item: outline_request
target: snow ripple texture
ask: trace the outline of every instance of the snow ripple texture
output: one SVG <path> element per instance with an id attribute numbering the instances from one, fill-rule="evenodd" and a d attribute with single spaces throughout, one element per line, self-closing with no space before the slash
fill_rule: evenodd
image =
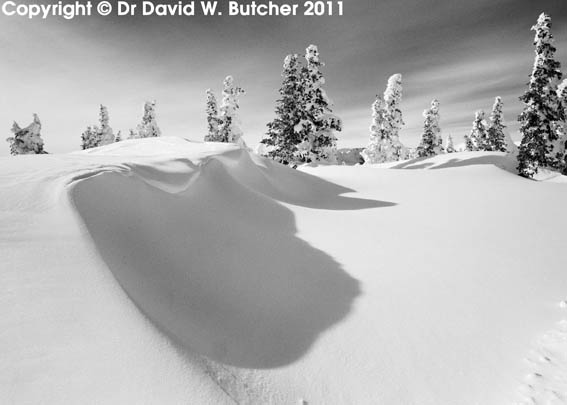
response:
<path id="1" fill-rule="evenodd" d="M 521 399 L 516 403 L 519 405 L 556 405 L 567 403 L 567 320 L 562 320 L 555 328 L 542 336 L 526 359 L 530 367 L 533 371 L 525 377 L 524 381 L 520 389 L 520 395 Z"/>

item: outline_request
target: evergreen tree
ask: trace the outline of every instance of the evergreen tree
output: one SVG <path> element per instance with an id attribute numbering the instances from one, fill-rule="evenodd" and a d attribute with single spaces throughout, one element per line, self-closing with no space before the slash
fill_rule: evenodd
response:
<path id="1" fill-rule="evenodd" d="M 537 23 L 532 29 L 536 32 L 534 41 L 536 55 L 532 72 L 526 93 L 519 99 L 525 103 L 524 110 L 519 117 L 522 139 L 519 150 L 518 159 L 518 171 L 521 176 L 532 178 L 537 172 L 540 167 L 558 168 L 562 163 L 556 148 L 556 143 L 559 138 L 558 124 L 564 120 L 564 112 L 561 108 L 557 91 L 557 85 L 562 76 L 559 62 L 555 60 L 554 55 L 556 50 L 553 44 L 554 40 L 551 34 L 551 18 L 543 12 L 539 17 Z"/>
<path id="2" fill-rule="evenodd" d="M 394 74 L 389 78 L 386 90 L 384 94 L 385 107 L 387 114 L 386 127 L 389 137 L 393 154 L 389 160 L 401 160 L 406 158 L 407 150 L 399 140 L 399 133 L 401 129 L 405 124 L 402 117 L 401 105 L 402 95 L 402 74 Z"/>
<path id="3" fill-rule="evenodd" d="M 469 136 L 470 135 L 464 135 L 465 145 L 465 151 L 474 151 L 478 150 L 472 140 Z"/>
<path id="4" fill-rule="evenodd" d="M 141 124 L 138 125 L 136 132 L 131 130 L 131 137 L 138 138 L 142 138 L 157 137 L 161 136 L 161 131 L 157 125 L 155 107 L 157 101 L 146 101 L 144 108 L 144 113 Z"/>
<path id="5" fill-rule="evenodd" d="M 443 152 L 442 139 L 441 134 L 440 123 L 439 104 L 439 100 L 433 100 L 429 109 L 424 110 L 423 114 L 424 120 L 424 128 L 421 142 L 416 151 L 418 157 L 426 157 L 438 155 Z"/>
<path id="6" fill-rule="evenodd" d="M 556 153 L 556 157 L 558 161 L 558 166 L 557 168 L 561 170 L 563 174 L 567 174 L 567 78 L 558 86 L 557 93 L 559 99 L 562 116 L 561 115 L 562 120 L 556 123 L 556 129 L 559 137 L 553 146 L 553 149 Z"/>
<path id="7" fill-rule="evenodd" d="M 451 134 L 449 134 L 446 139 L 445 148 L 446 153 L 455 153 L 456 151 Z"/>
<path id="8" fill-rule="evenodd" d="M 488 136 L 487 125 L 485 119 L 485 114 L 483 110 L 478 110 L 475 114 L 475 119 L 474 119 L 470 135 L 465 137 L 466 149 L 468 151 L 475 151 L 488 150 Z"/>
<path id="9" fill-rule="evenodd" d="M 368 145 L 361 153 L 365 163 L 380 163 L 387 162 L 394 155 L 391 146 L 391 142 L 386 127 L 387 115 L 387 111 L 385 107 L 385 103 L 382 97 L 377 96 L 371 108 L 372 114 L 372 122 L 370 128 L 370 140 Z"/>
<path id="10" fill-rule="evenodd" d="M 268 123 L 268 130 L 261 143 L 266 145 L 265 151 L 265 155 L 282 164 L 295 166 L 301 160 L 298 154 L 298 146 L 302 141 L 302 135 L 300 123 L 304 114 L 304 106 L 302 102 L 304 98 L 304 88 L 301 79 L 301 68 L 297 53 L 286 57 L 284 63 L 282 74 L 283 80 L 282 85 L 279 90 L 280 98 L 277 100 L 275 109 L 276 117 L 272 122 Z"/>
<path id="11" fill-rule="evenodd" d="M 488 143 L 487 148 L 484 150 L 506 152 L 507 148 L 506 136 L 504 132 L 505 125 L 503 123 L 503 103 L 501 97 L 496 97 L 489 120 L 491 120 L 487 131 Z"/>
<path id="12" fill-rule="evenodd" d="M 118 131 L 117 136 L 116 134 L 115 142 L 119 142 L 122 141 L 121 135 L 121 131 Z"/>
<path id="13" fill-rule="evenodd" d="M 81 138 L 82 142 L 81 146 L 83 150 L 113 143 L 115 139 L 112 128 L 109 125 L 109 117 L 107 107 L 100 105 L 99 118 L 99 126 L 94 125 L 89 127 L 82 133 Z"/>
<path id="14" fill-rule="evenodd" d="M 370 129 L 371 134 L 369 144 L 361 153 L 366 162 L 371 163 L 377 163 L 400 160 L 408 158 L 409 152 L 399 140 L 399 132 L 404 124 L 400 107 L 402 95 L 402 78 L 401 74 L 394 74 L 389 78 L 387 87 L 384 93 L 383 98 L 378 96 L 372 106 L 372 123 Z"/>
<path id="15" fill-rule="evenodd" d="M 88 126 L 86 130 L 81 134 L 81 138 L 82 142 L 81 146 L 83 150 L 99 146 L 100 140 L 99 136 L 100 132 L 98 126 Z"/>
<path id="16" fill-rule="evenodd" d="M 219 127 L 222 122 L 219 117 L 217 100 L 212 90 L 207 88 L 206 93 L 206 112 L 208 132 L 204 139 L 205 142 L 219 142 Z"/>
<path id="17" fill-rule="evenodd" d="M 108 111 L 106 106 L 100 105 L 100 109 L 99 118 L 100 126 L 99 131 L 100 133 L 98 137 L 99 138 L 99 142 L 98 146 L 108 145 L 115 142 L 115 136 L 112 129 L 109 125 L 109 116 Z"/>
<path id="18" fill-rule="evenodd" d="M 15 121 L 13 124 L 12 131 L 15 136 L 7 138 L 7 140 L 10 144 L 10 151 L 12 155 L 29 154 L 44 154 L 48 153 L 44 149 L 44 143 L 40 133 L 41 131 L 41 123 L 37 114 L 33 114 L 33 122 L 27 127 L 22 129 Z"/>
<path id="19" fill-rule="evenodd" d="M 242 137 L 243 133 L 240 127 L 240 120 L 238 112 L 239 108 L 238 100 L 240 95 L 246 93 L 243 89 L 234 85 L 234 80 L 232 76 L 227 76 L 223 83 L 223 97 L 220 109 L 220 119 L 221 121 L 218 132 L 218 141 L 220 142 L 235 143 L 244 148 L 246 145 Z"/>
<path id="20" fill-rule="evenodd" d="M 325 80 L 320 70 L 324 65 L 320 60 L 317 45 L 308 45 L 305 57 L 307 65 L 301 70 L 302 83 L 304 90 L 304 115 L 299 129 L 303 134 L 303 141 L 297 148 L 303 162 L 324 161 L 332 163 L 336 162 L 336 143 L 337 139 L 334 132 L 342 130 L 342 122 L 338 117 L 332 114 L 332 102 L 323 88 Z"/>

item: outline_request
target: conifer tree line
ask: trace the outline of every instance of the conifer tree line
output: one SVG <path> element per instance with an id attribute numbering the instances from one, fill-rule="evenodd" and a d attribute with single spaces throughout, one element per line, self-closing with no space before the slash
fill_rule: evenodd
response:
<path id="1" fill-rule="evenodd" d="M 528 90 L 520 99 L 526 104 L 519 118 L 522 139 L 517 158 L 519 175 L 531 178 L 541 166 L 567 173 L 567 80 L 560 83 L 562 76 L 559 63 L 555 59 L 550 17 L 543 12 L 532 30 L 536 31 L 534 43 L 536 47 L 536 56 Z M 404 124 L 400 107 L 402 96 L 402 74 L 394 74 L 389 80 L 383 96 L 377 96 L 371 107 L 372 116 L 369 144 L 360 153 L 365 163 L 378 163 L 456 152 L 452 137 L 448 135 L 444 148 L 440 126 L 439 100 L 433 100 L 430 108 L 423 111 L 424 123 L 421 142 L 415 150 L 408 149 L 400 142 L 399 133 Z M 306 73 L 309 69 L 310 47 L 306 53 L 307 67 L 300 64 L 298 55 L 294 54 L 286 57 L 282 74 L 283 80 L 276 106 L 276 118 L 268 124 L 268 131 L 261 143 L 268 145 L 263 154 L 279 162 L 292 165 L 317 160 L 324 155 L 315 153 L 305 153 L 305 145 L 314 149 L 316 134 L 304 130 L 314 128 L 300 124 L 305 123 L 306 111 L 311 109 L 315 104 L 305 104 L 305 95 L 310 87 L 305 83 L 313 83 Z M 515 152 L 516 147 L 507 131 L 503 115 L 503 102 L 501 97 L 496 97 L 488 120 L 483 110 L 476 111 L 470 134 L 464 136 L 466 151 Z M 334 136 L 327 138 L 327 142 L 336 152 L 336 140 Z M 320 109 L 319 113 L 330 112 L 330 103 Z M 331 129 L 340 131 L 342 125 L 337 118 L 337 127 Z M 315 82 L 322 84 L 324 80 L 318 71 L 321 79 Z"/>
<path id="2" fill-rule="evenodd" d="M 464 136 L 466 151 L 517 152 L 518 172 L 521 176 L 532 178 L 542 169 L 559 171 L 567 175 L 567 80 L 563 80 L 560 63 L 555 59 L 556 50 L 551 32 L 551 18 L 543 12 L 532 29 L 535 33 L 535 59 L 527 90 L 520 98 L 525 107 L 519 117 L 521 141 L 518 149 L 507 132 L 503 112 L 503 99 L 496 97 L 489 117 L 482 109 L 475 113 L 470 133 Z M 337 133 L 343 129 L 342 120 L 332 112 L 333 103 L 324 89 L 325 81 L 322 70 L 325 65 L 321 60 L 317 46 L 309 45 L 303 55 L 291 54 L 284 59 L 281 85 L 275 107 L 275 117 L 267 126 L 267 131 L 261 141 L 260 154 L 291 167 L 306 163 L 323 162 L 332 164 L 337 162 Z M 444 144 L 441 129 L 440 102 L 432 99 L 431 106 L 423 111 L 423 130 L 419 145 L 414 150 L 403 145 L 399 134 L 405 124 L 401 108 L 402 94 L 402 75 L 398 73 L 389 78 L 384 93 L 377 96 L 371 106 L 370 143 L 359 153 L 365 163 L 380 163 L 456 152 L 452 136 L 447 136 Z M 234 143 L 245 148 L 239 113 L 239 99 L 246 91 L 236 85 L 232 76 L 227 76 L 223 82 L 222 96 L 220 106 L 212 90 L 206 90 L 207 133 L 204 141 Z M 15 121 L 12 129 L 13 134 L 8 140 L 11 154 L 45 154 L 39 117 L 35 113 L 33 123 L 22 129 Z M 120 132 L 115 135 L 111 126 L 107 107 L 100 105 L 98 125 L 88 126 L 81 136 L 81 147 L 86 149 L 105 145 L 122 140 Z M 156 118 L 156 101 L 147 101 L 141 123 L 129 132 L 129 139 L 162 136 Z"/>
<path id="3" fill-rule="evenodd" d="M 21 128 L 15 121 L 11 130 L 14 135 L 6 139 L 9 144 L 11 155 L 34 154 L 47 154 L 43 147 L 44 142 L 41 136 L 41 122 L 37 114 L 33 114 L 33 122 L 25 128 Z M 108 108 L 101 104 L 99 110 L 99 121 L 98 125 L 89 125 L 81 135 L 81 147 L 83 150 L 111 144 L 112 143 L 122 141 L 121 130 L 115 135 L 112 128 L 109 124 L 110 120 Z M 156 101 L 149 101 L 145 103 L 144 112 L 141 123 L 136 128 L 136 130 L 130 129 L 130 134 L 129 139 L 138 138 L 156 137 L 161 136 L 161 132 L 157 124 L 155 109 Z"/>
<path id="4" fill-rule="evenodd" d="M 120 142 L 122 139 L 120 130 L 116 136 L 109 124 L 109 116 L 107 107 L 100 104 L 99 125 L 88 126 L 81 136 L 82 142 L 82 150 L 106 145 L 116 142 Z M 136 130 L 130 129 L 128 139 L 137 139 L 142 138 L 157 137 L 161 136 L 161 131 L 157 124 L 155 108 L 156 106 L 156 101 L 147 101 L 144 106 L 144 111 L 141 123 L 136 128 Z"/>

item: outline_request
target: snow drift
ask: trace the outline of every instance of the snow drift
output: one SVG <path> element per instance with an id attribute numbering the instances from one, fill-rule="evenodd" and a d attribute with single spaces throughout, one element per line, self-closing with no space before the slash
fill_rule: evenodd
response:
<path id="1" fill-rule="evenodd" d="M 346 315 L 359 292 L 358 282 L 348 275 L 333 258 L 298 238 L 293 212 L 276 201 L 281 200 L 300 205 L 347 209 L 376 207 L 384 204 L 376 201 L 339 197 L 346 189 L 297 171 L 285 169 L 267 161 L 254 162 L 245 150 L 230 150 L 222 154 L 212 156 L 196 165 L 188 159 L 177 159 L 179 176 L 169 173 L 167 182 L 160 182 L 158 173 L 148 167 L 137 165 L 128 173 L 105 172 L 77 183 L 72 190 L 73 201 L 101 255 L 120 284 L 144 314 L 169 335 L 192 351 L 223 363 L 248 368 L 270 368 L 289 364 L 306 352 L 317 336 Z"/>
<path id="2" fill-rule="evenodd" d="M 377 404 L 482 404 L 567 402 L 567 357 L 565 353 L 566 315 L 559 303 L 567 300 L 567 278 L 562 252 L 565 246 L 567 189 L 560 175 L 547 182 L 533 182 L 514 175 L 514 160 L 501 153 L 459 153 L 386 165 L 304 167 L 297 172 L 228 145 L 194 143 L 173 137 L 122 142 L 70 155 L 19 156 L 0 160 L 0 403 L 209 403 L 278 404 L 298 403 Z"/>

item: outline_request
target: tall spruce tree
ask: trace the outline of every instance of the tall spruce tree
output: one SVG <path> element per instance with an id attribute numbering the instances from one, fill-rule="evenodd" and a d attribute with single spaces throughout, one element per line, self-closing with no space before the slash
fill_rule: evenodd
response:
<path id="1" fill-rule="evenodd" d="M 218 108 L 218 104 L 215 95 L 211 89 L 206 89 L 206 107 L 207 129 L 208 129 L 207 134 L 204 139 L 205 142 L 219 142 L 219 127 L 221 123 L 219 116 Z"/>
<path id="2" fill-rule="evenodd" d="M 362 151 L 362 155 L 366 162 L 371 163 L 377 163 L 400 160 L 408 157 L 408 151 L 399 139 L 399 132 L 404 124 L 400 107 L 402 96 L 402 74 L 395 74 L 390 77 L 385 91 L 383 97 L 378 96 L 372 106 L 372 124 L 370 128 L 370 140 L 368 146 Z"/>
<path id="3" fill-rule="evenodd" d="M 519 98 L 525 105 L 524 109 L 519 118 L 522 137 L 518 155 L 518 171 L 521 176 L 531 178 L 543 167 L 557 168 L 561 167 L 561 160 L 556 149 L 556 143 L 560 137 L 557 124 L 564 120 L 564 112 L 560 105 L 557 89 L 557 85 L 561 78 L 560 63 L 554 59 L 556 49 L 553 45 L 554 40 L 551 31 L 551 18 L 543 12 L 539 17 L 536 25 L 531 28 L 536 32 L 534 42 L 536 55 L 532 72 L 526 93 Z"/>
<path id="4" fill-rule="evenodd" d="M 386 127 L 391 145 L 392 155 L 388 160 L 397 160 L 406 159 L 407 151 L 406 149 L 399 139 L 399 133 L 401 129 L 405 124 L 402 117 L 401 104 L 403 87 L 402 89 L 402 75 L 398 73 L 393 75 L 388 79 L 388 83 L 384 95 L 385 106 L 387 114 Z"/>
<path id="5" fill-rule="evenodd" d="M 287 55 L 284 62 L 282 74 L 283 80 L 282 85 L 279 90 L 280 98 L 277 100 L 275 109 L 276 117 L 272 122 L 268 123 L 268 130 L 261 143 L 266 145 L 265 151 L 265 155 L 278 162 L 287 165 L 295 166 L 302 161 L 298 153 L 298 146 L 302 141 L 302 133 L 299 125 L 304 115 L 304 89 L 301 77 L 301 67 L 297 54 Z"/>
<path id="6" fill-rule="evenodd" d="M 223 96 L 222 103 L 220 107 L 220 118 L 221 122 L 219 127 L 218 138 L 218 142 L 235 143 L 242 147 L 247 147 L 242 136 L 243 133 L 240 127 L 239 106 L 238 102 L 241 94 L 245 94 L 244 90 L 234 84 L 234 80 L 232 76 L 227 76 L 223 83 Z"/>
<path id="7" fill-rule="evenodd" d="M 487 132 L 488 141 L 485 150 L 494 151 L 505 152 L 507 151 L 506 138 L 504 131 L 506 127 L 503 123 L 503 103 L 501 97 L 496 97 L 489 119 L 490 123 Z"/>
<path id="8" fill-rule="evenodd" d="M 306 51 L 305 57 L 307 64 L 301 71 L 302 83 L 305 90 L 303 101 L 305 102 L 304 118 L 301 124 L 301 129 L 303 136 L 302 142 L 298 147 L 298 152 L 303 162 L 324 161 L 332 163 L 336 162 L 336 140 L 335 131 L 342 131 L 342 121 L 336 116 L 332 114 L 332 102 L 323 88 L 325 80 L 320 69 L 325 65 L 320 61 L 318 47 L 310 44 Z"/>
<path id="9" fill-rule="evenodd" d="M 443 152 L 442 139 L 441 134 L 440 123 L 439 104 L 439 100 L 433 100 L 429 109 L 424 110 L 423 114 L 424 120 L 424 126 L 421 143 L 417 148 L 416 151 L 418 157 L 426 157 L 438 155 Z"/>

